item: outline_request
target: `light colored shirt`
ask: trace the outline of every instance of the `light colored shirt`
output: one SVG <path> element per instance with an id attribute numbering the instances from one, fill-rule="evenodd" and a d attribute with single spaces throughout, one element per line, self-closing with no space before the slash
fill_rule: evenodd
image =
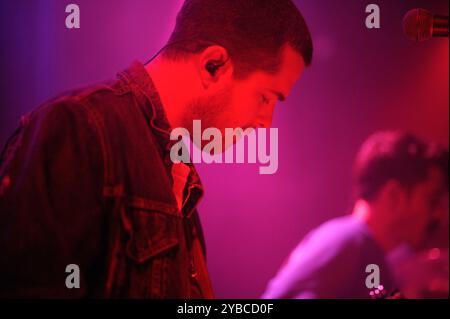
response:
<path id="1" fill-rule="evenodd" d="M 370 298 L 371 289 L 366 286 L 366 278 L 371 273 L 366 273 L 366 265 L 373 264 L 379 265 L 380 277 L 380 284 L 389 291 L 395 288 L 393 282 L 392 275 L 385 258 L 385 254 L 373 239 L 367 226 L 362 221 L 351 216 L 345 216 L 328 221 L 311 232 L 306 237 L 293 251 L 287 261 L 275 277 L 270 282 L 262 298 L 289 298 L 302 299 L 325 298 Z"/>

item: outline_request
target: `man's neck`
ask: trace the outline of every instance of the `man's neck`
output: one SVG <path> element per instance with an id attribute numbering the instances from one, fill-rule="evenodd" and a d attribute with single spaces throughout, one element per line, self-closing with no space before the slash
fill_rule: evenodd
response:
<path id="1" fill-rule="evenodd" d="M 193 92 L 188 92 L 189 90 L 187 83 L 187 79 L 190 74 L 189 66 L 185 63 L 172 62 L 159 56 L 144 67 L 154 83 L 159 95 L 171 128 L 184 127 L 185 123 L 184 114 L 186 114 L 185 108 L 189 102 L 189 93 L 192 97 Z"/>

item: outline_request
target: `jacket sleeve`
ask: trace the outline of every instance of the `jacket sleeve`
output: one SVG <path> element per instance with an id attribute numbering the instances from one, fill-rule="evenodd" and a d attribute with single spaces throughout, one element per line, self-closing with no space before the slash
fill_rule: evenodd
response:
<path id="1" fill-rule="evenodd" d="M 93 287 L 86 286 L 86 281 L 94 274 L 96 262 L 102 255 L 101 243 L 103 219 L 102 212 L 102 159 L 97 137 L 82 105 L 66 99 L 42 107 L 26 116 L 5 147 L 0 158 L 0 273 L 2 277 L 0 288 L 0 296 L 25 297 L 79 297 L 88 294 Z M 72 273 L 65 273 L 68 264 L 76 264 L 80 270 L 80 289 L 66 287 L 66 279 Z"/>

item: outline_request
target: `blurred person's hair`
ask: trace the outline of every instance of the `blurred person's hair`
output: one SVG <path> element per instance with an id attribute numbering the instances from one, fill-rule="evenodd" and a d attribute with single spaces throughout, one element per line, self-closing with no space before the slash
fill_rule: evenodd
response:
<path id="1" fill-rule="evenodd" d="M 449 155 L 448 150 L 435 144 L 429 143 L 409 133 L 397 131 L 377 132 L 371 136 L 364 142 L 357 155 L 354 166 L 353 177 L 354 197 L 364 199 L 370 201 L 375 199 L 382 187 L 390 180 L 394 180 L 407 189 L 411 189 L 418 184 L 425 181 L 428 177 L 430 167 L 436 167 L 441 170 L 447 181 L 447 189 L 448 187 L 448 175 Z"/>
<path id="2" fill-rule="evenodd" d="M 164 57 L 171 59 L 185 58 L 191 54 L 200 53 L 210 45 L 221 45 L 226 49 L 235 66 L 235 78 L 244 78 L 253 72 L 259 70 L 274 73 L 278 71 L 281 60 L 281 50 L 287 43 L 303 57 L 306 66 L 311 64 L 313 47 L 310 33 L 303 17 L 291 0 L 186 0 L 177 16 L 175 28 L 172 33 L 164 51 Z"/>

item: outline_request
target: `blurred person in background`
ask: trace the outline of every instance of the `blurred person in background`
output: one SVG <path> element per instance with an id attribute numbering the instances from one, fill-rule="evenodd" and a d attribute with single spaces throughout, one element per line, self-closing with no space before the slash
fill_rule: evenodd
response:
<path id="1" fill-rule="evenodd" d="M 353 179 L 354 193 L 355 200 L 351 214 L 328 221 L 309 233 L 292 252 L 275 277 L 269 283 L 262 298 L 364 298 L 393 296 L 404 285 L 396 275 L 397 265 L 391 262 L 390 254 L 403 247 L 412 252 L 421 248 L 429 237 L 431 229 L 445 220 L 445 202 L 448 210 L 448 151 L 426 142 L 411 134 L 395 131 L 376 133 L 368 138 L 361 148 L 355 160 Z M 376 265 L 378 269 L 378 284 L 375 288 L 367 284 L 368 277 L 376 273 L 371 271 L 370 265 Z"/>
<path id="2" fill-rule="evenodd" d="M 402 245 L 393 251 L 389 256 L 389 260 L 400 289 L 406 298 L 443 298 L 448 299 L 449 295 L 449 195 L 448 191 L 449 187 L 449 161 L 448 150 L 441 148 L 437 148 L 435 159 L 437 165 L 445 171 L 444 175 L 446 191 L 443 192 L 438 205 L 431 218 L 425 239 L 418 247 L 414 248 L 407 245 Z"/>

